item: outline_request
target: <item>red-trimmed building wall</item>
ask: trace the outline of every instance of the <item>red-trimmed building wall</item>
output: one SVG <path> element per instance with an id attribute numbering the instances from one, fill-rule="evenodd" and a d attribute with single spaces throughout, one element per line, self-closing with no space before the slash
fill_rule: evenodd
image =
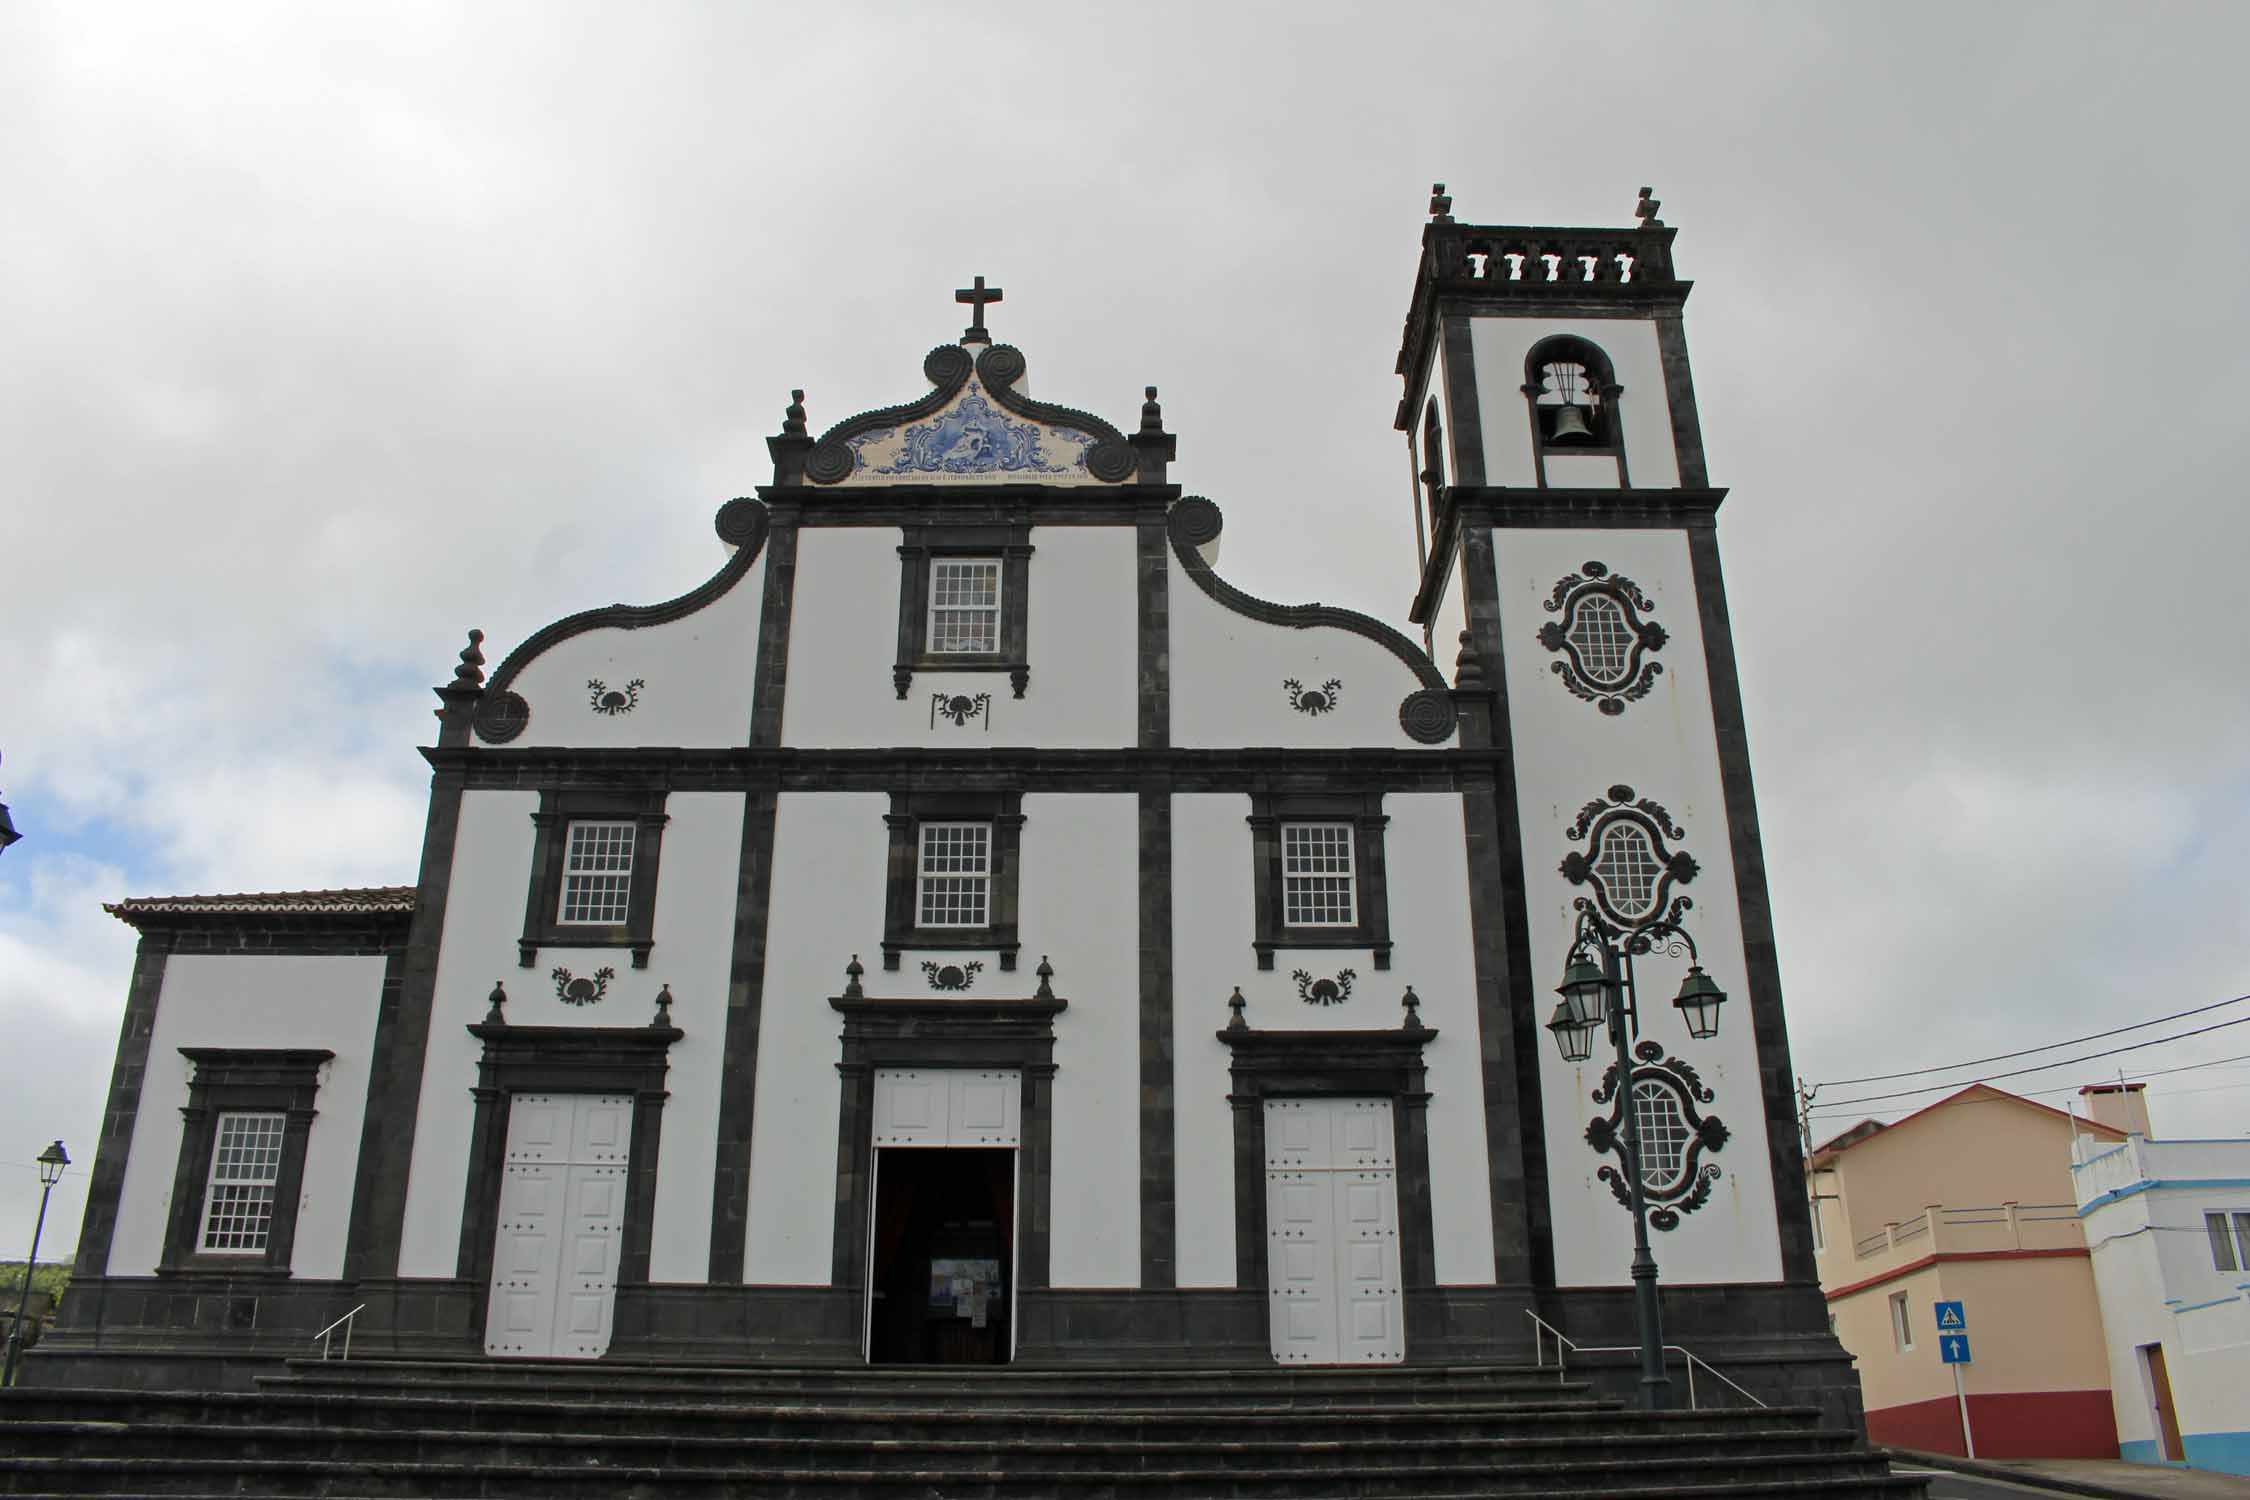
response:
<path id="1" fill-rule="evenodd" d="M 2102 1388 L 2089 1390 L 2004 1393 L 1968 1396 L 1969 1414 L 1979 1458 L 2063 1458 L 2116 1459 L 2119 1449 L 2110 1391 Z M 1866 1412 L 1871 1442 L 1922 1451 L 1966 1456 L 1959 1404 L 1953 1395 Z"/>

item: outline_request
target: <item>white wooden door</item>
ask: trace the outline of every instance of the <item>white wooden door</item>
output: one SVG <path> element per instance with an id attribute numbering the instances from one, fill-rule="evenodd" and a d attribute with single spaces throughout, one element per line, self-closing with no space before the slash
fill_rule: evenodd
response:
<path id="1" fill-rule="evenodd" d="M 1267 1100 L 1265 1107 L 1270 1348 L 1277 1362 L 1293 1364 L 1386 1363 L 1403 1360 L 1404 1344 L 1391 1100 L 1386 1099 L 1314 1098 Z"/>
<path id="2" fill-rule="evenodd" d="M 878 1148 L 1014 1147 L 1020 1144 L 1021 1073 L 1015 1069 L 877 1069 L 871 1142 Z"/>
<path id="3" fill-rule="evenodd" d="M 485 1348 L 489 1356 L 598 1358 L 610 1341 L 631 1144 L 632 1098 L 620 1095 L 519 1094 L 512 1097 L 497 1226 Z"/>

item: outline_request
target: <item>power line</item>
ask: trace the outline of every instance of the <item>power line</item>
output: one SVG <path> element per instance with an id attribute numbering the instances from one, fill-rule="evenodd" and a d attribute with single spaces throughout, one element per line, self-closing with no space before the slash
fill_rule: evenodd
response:
<path id="1" fill-rule="evenodd" d="M 2250 1063 L 2250 1054 L 2242 1054 L 2203 1062 L 2133 1073 L 2125 1081 L 2134 1082 L 2186 1072 L 2217 1068 L 2233 1064 Z M 2022 1090 L 2018 1096 L 2032 1098 L 2078 1092 L 2080 1085 L 2072 1084 L 2048 1088 Z M 1839 1118 L 1851 1112 L 1839 1106 L 1822 1106 L 1808 1112 L 1811 1119 Z M 2206 1090 L 2165 1090 L 2153 1097 L 2175 1097 L 2187 1094 L 2250 1087 L 2250 1084 L 2229 1084 Z M 2007 1100 L 1973 1098 L 1941 1101 L 1930 1108 L 1975 1104 L 2000 1104 Z"/>
<path id="2" fill-rule="evenodd" d="M 1979 1066 L 1994 1061 L 2008 1060 L 2040 1052 L 2097 1040 L 2204 1013 L 2250 1000 L 2249 994 L 2125 1026 L 2080 1037 L 1952 1064 L 1921 1068 L 1889 1074 L 1826 1081 L 1813 1087 L 1841 1087 L 1896 1079 Z"/>
<path id="3" fill-rule="evenodd" d="M 1967 1087 L 1982 1083 L 2065 1067 L 2250 1023 L 2250 1015 L 2211 1025 L 2056 1062 L 2028 1067 L 1983 1077 L 1847 1100 L 1834 1101 L 1829 1108 L 1839 1108 Z"/>

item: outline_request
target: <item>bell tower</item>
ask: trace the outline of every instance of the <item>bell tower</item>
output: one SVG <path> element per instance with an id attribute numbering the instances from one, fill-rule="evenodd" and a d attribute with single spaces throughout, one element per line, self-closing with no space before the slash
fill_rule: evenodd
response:
<path id="1" fill-rule="evenodd" d="M 1533 1299 L 1591 1332 L 1632 1336 L 1601 1311 L 1627 1281 L 1633 1223 L 1624 1203 L 1623 1100 L 1642 1115 L 1642 1177 L 1664 1286 L 1727 1284 L 1729 1306 L 1819 1368 L 1838 1362 L 1816 1283 L 1789 1081 L 1792 1075 L 1716 524 L 1723 493 L 1709 482 L 1687 353 L 1673 229 L 1644 187 L 1630 228 L 1459 223 L 1442 183 L 1434 189 L 1397 369 L 1405 384 L 1394 422 L 1408 443 L 1421 571 L 1410 613 L 1441 662 L 1460 652 L 1459 695 L 1487 703 L 1493 780 L 1487 824 L 1470 828 L 1472 868 L 1483 836 L 1495 852 L 1479 978 L 1489 1000 L 1487 1093 L 1511 1089 L 1522 1126 L 1521 1184 L 1495 1181 L 1495 1203 L 1514 1190 Z M 1590 924 L 1608 938 L 1637 995 L 1628 1088 L 1609 1047 L 1549 1034 L 1555 991 Z M 1743 1327 L 1698 1327 L 1701 1304 L 1670 1298 L 1666 1336 L 1724 1347 Z M 1713 1035 L 1683 997 L 1707 984 L 1723 994 Z"/>

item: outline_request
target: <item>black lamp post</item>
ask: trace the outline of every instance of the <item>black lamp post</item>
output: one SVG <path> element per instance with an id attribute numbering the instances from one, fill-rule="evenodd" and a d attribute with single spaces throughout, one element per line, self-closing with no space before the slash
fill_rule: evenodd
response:
<path id="1" fill-rule="evenodd" d="M 21 835 L 14 826 L 5 802 L 0 802 L 0 851 L 4 851 L 9 846 L 20 839 Z"/>
<path id="2" fill-rule="evenodd" d="M 1633 959 L 1651 952 L 1661 943 L 1672 953 L 1686 952 L 1691 964 L 1675 1002 L 1691 1036 L 1701 1041 L 1716 1036 L 1719 1008 L 1727 998 L 1699 964 L 1693 940 L 1685 930 L 1667 919 L 1621 930 L 1603 923 L 1584 900 L 1558 994 L 1562 997 L 1548 1025 L 1566 1062 L 1589 1060 L 1595 1032 L 1606 1024 L 1616 1057 L 1628 1197 L 1634 1228 L 1634 1253 L 1631 1267 L 1640 1346 L 1643 1405 L 1653 1412 L 1670 1406 L 1670 1380 L 1665 1368 L 1657 1267 L 1650 1247 L 1639 1121 L 1628 1042 L 1638 1033 L 1638 1008 Z"/>
<path id="3" fill-rule="evenodd" d="M 42 1185 L 42 1194 L 29 1258 L 27 1262 L 6 1361 L 5 1378 L 0 1384 L 13 1385 L 25 1342 L 25 1319 L 32 1276 L 49 1195 L 70 1161 L 61 1141 L 56 1140 L 36 1158 Z"/>

